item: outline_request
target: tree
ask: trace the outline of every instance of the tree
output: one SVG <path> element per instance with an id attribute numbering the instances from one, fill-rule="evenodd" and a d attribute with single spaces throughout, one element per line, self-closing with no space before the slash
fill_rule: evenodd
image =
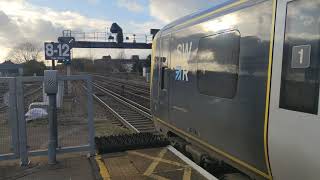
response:
<path id="1" fill-rule="evenodd" d="M 151 55 L 152 54 L 148 55 L 146 59 L 146 63 L 145 66 L 149 68 L 151 67 L 151 57 L 152 59 Z"/>
<path id="2" fill-rule="evenodd" d="M 39 76 L 43 75 L 44 70 L 46 70 L 46 67 L 43 61 L 40 62 L 35 60 L 31 60 L 29 61 L 28 61 L 24 63 L 23 62 L 24 75 L 29 76 L 31 76 L 35 74 L 38 76 Z"/>
<path id="3" fill-rule="evenodd" d="M 92 62 L 95 62 L 91 60 L 90 57 L 85 57 L 81 58 L 74 58 L 71 63 L 71 68 L 78 71 L 90 72 L 94 72 L 95 68 L 94 67 L 94 63 Z"/>
<path id="4" fill-rule="evenodd" d="M 8 59 L 9 59 L 16 63 L 24 63 L 28 62 L 32 60 L 38 61 L 41 57 L 42 48 L 39 44 L 30 42 L 25 42 L 18 44 L 18 45 L 11 49 L 7 58 Z"/>
<path id="5" fill-rule="evenodd" d="M 117 59 L 124 60 L 122 59 L 126 59 L 126 55 L 124 50 L 121 50 L 118 54 Z"/>

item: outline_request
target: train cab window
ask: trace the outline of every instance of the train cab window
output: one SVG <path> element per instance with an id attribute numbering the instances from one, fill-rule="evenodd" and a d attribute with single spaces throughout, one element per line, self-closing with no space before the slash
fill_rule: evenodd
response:
<path id="1" fill-rule="evenodd" d="M 166 58 L 165 57 L 161 57 L 162 66 L 161 69 L 161 83 L 160 81 L 161 85 L 161 90 L 165 90 L 167 89 L 168 77 L 167 71 L 167 67 L 168 66 L 164 65 L 166 61 Z"/>
<path id="2" fill-rule="evenodd" d="M 280 108 L 313 114 L 318 114 L 319 85 L 320 41 L 320 23 L 318 15 L 320 10 L 320 2 L 317 0 L 295 0 L 287 4 L 287 10 L 284 43 L 281 81 L 280 100 L 279 104 Z"/>
<path id="3" fill-rule="evenodd" d="M 206 95 L 225 98 L 234 98 L 237 88 L 238 79 L 239 63 L 240 39 L 240 33 L 237 31 L 228 31 L 222 33 L 210 36 L 205 37 L 200 39 L 199 44 L 197 56 L 197 82 L 199 92 Z"/>

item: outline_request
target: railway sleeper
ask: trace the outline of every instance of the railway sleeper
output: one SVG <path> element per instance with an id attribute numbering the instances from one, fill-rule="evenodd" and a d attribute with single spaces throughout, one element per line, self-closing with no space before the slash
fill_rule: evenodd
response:
<path id="1" fill-rule="evenodd" d="M 136 124 L 138 125 L 133 125 L 135 128 L 140 129 L 151 129 L 152 126 L 149 124 Z M 153 129 L 154 129 L 154 128 L 153 127 Z"/>
<path id="2" fill-rule="evenodd" d="M 130 118 L 130 121 L 134 122 L 133 123 L 137 122 L 138 123 L 145 122 L 149 122 L 147 123 L 153 124 L 150 120 L 143 118 L 139 117 L 141 118 Z"/>

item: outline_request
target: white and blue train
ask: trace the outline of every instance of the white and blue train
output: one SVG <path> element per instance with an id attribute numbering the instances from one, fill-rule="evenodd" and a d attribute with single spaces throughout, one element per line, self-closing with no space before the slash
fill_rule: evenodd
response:
<path id="1" fill-rule="evenodd" d="M 192 153 L 195 160 L 200 163 L 209 158 L 213 161 L 227 164 L 251 179 L 300 180 L 320 180 L 320 116 L 319 93 L 320 63 L 320 0 L 232 0 L 213 8 L 184 17 L 166 26 L 158 32 L 153 43 L 151 93 L 151 109 L 157 129 L 164 134 L 171 137 L 179 137 L 184 143 L 183 147 L 186 152 Z"/>

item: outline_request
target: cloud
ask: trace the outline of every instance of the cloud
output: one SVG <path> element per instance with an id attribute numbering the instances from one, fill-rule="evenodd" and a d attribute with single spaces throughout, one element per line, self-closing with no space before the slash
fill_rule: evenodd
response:
<path id="1" fill-rule="evenodd" d="M 56 41 L 58 36 L 62 34 L 62 30 L 67 29 L 75 31 L 86 31 L 84 32 L 104 31 L 106 27 L 110 27 L 112 22 L 107 19 L 95 18 L 91 18 L 72 11 L 57 11 L 47 7 L 37 6 L 25 0 L 0 0 L 0 61 L 3 61 L 8 51 L 14 46 L 21 42 L 28 41 L 35 41 L 41 43 L 45 41 Z M 145 7 L 136 0 L 117 0 L 117 5 L 120 7 L 125 8 L 132 12 L 139 13 L 145 10 L 145 8 L 149 8 L 150 14 L 153 18 L 150 20 L 144 22 L 128 21 L 128 23 L 122 26 L 126 33 L 129 29 L 131 33 L 149 34 L 149 30 L 152 28 L 161 28 L 166 24 L 178 18 L 191 13 L 199 9 L 210 7 L 222 0 L 183 0 L 149 0 L 149 6 Z M 85 0 L 92 4 L 96 4 L 103 1 L 99 0 Z M 138 53 L 138 51 L 132 51 L 132 53 Z"/>
<path id="2" fill-rule="evenodd" d="M 150 4 L 149 2 L 150 15 L 163 22 L 168 23 L 179 18 L 192 13 L 201 9 L 206 9 L 216 5 L 225 1 L 226 0 L 184 0 L 183 2 L 178 0 L 149 0 Z"/>
<path id="3" fill-rule="evenodd" d="M 16 23 L 8 16 L 2 11 L 0 11 L 0 43 L 4 45 L 4 44 L 10 47 L 12 46 L 15 41 L 19 41 L 19 39 L 23 38 L 23 37 Z"/>
<path id="4" fill-rule="evenodd" d="M 153 20 L 155 21 L 148 21 L 140 23 L 139 22 L 131 21 L 128 23 L 129 28 L 132 29 L 133 32 L 138 32 L 148 34 L 150 34 L 150 29 L 160 29 L 166 24 L 162 22 L 157 20 Z"/>
<path id="5" fill-rule="evenodd" d="M 93 5 L 95 5 L 99 3 L 101 1 L 99 0 L 87 0 L 87 2 Z"/>
<path id="6" fill-rule="evenodd" d="M 2 62 L 12 47 L 22 42 L 27 41 L 42 43 L 45 41 L 56 41 L 58 36 L 62 34 L 62 29 L 67 29 L 81 31 L 96 31 L 104 29 L 113 22 L 101 19 L 89 18 L 78 13 L 67 11 L 58 12 L 46 7 L 35 6 L 23 0 L 15 0 L 11 1 L 7 0 L 1 0 L 0 3 L 0 59 Z"/>
<path id="7" fill-rule="evenodd" d="M 140 4 L 134 0 L 118 0 L 117 3 L 119 7 L 123 7 L 129 10 L 129 11 L 138 13 L 143 11 L 144 9 L 144 7 Z"/>

